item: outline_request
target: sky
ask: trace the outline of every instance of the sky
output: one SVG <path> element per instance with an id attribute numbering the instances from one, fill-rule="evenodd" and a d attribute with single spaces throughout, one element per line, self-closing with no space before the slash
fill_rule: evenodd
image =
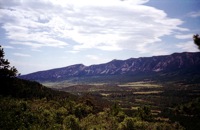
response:
<path id="1" fill-rule="evenodd" d="M 192 35 L 200 33 L 200 0 L 0 0 L 0 44 L 4 48 L 5 54 L 5 58 L 9 60 L 12 66 L 15 66 L 21 74 L 26 74 L 38 71 L 63 67 L 75 64 L 83 64 L 88 66 L 94 64 L 99 64 L 108 62 L 114 59 L 118 59 L 123 60 L 131 58 L 146 57 L 171 54 L 177 52 L 197 52 L 199 51 L 193 42 Z"/>

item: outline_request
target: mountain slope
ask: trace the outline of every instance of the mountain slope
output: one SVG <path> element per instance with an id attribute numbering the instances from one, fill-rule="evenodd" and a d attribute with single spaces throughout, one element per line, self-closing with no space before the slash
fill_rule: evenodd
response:
<path id="1" fill-rule="evenodd" d="M 0 90 L 0 97 L 9 97 L 23 99 L 40 99 L 44 98 L 53 100 L 66 99 L 73 100 L 77 99 L 77 97 L 69 93 L 57 91 L 58 90 L 53 90 L 44 86 L 38 82 L 25 80 L 17 78 L 12 78 L 4 77 L 2 78 L 1 76 L 0 81 L 1 85 Z"/>
<path id="2" fill-rule="evenodd" d="M 189 74 L 191 69 L 191 73 L 200 71 L 199 67 L 200 65 L 200 54 L 199 52 L 195 53 L 183 52 L 185 53 L 175 53 L 171 55 L 161 56 L 146 57 L 136 58 L 132 58 L 125 60 L 114 60 L 110 62 L 103 64 L 87 66 L 80 64 L 49 70 L 37 72 L 26 75 L 21 76 L 20 78 L 37 81 L 43 82 L 46 81 L 60 81 L 75 77 L 82 78 L 82 77 L 107 76 L 131 76 L 137 78 L 137 76 L 151 75 L 176 72 L 176 74 L 182 73 L 183 74 L 186 70 Z"/>

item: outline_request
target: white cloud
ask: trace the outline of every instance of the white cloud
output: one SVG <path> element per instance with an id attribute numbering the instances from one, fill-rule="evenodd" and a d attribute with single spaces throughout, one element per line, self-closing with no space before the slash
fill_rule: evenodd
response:
<path id="1" fill-rule="evenodd" d="M 21 53 L 13 53 L 13 55 L 23 57 L 32 57 L 30 55 Z"/>
<path id="2" fill-rule="evenodd" d="M 65 51 L 73 54 L 79 53 L 79 51 L 72 50 L 70 51 Z"/>
<path id="3" fill-rule="evenodd" d="M 148 2 L 150 0 L 111 0 L 107 1 L 99 0 L 83 0 L 85 1 L 79 0 L 55 0 L 57 1 L 53 0 L 48 0 L 52 3 L 56 5 L 62 6 L 65 7 L 67 7 L 65 6 L 69 7 L 69 5 L 75 5 L 80 7 L 85 6 L 111 6 L 116 5 L 129 4 L 133 5 L 138 4 L 143 4 Z"/>
<path id="4" fill-rule="evenodd" d="M 169 35 L 176 31 L 185 31 L 188 30 L 180 27 L 179 26 L 184 22 L 179 19 L 169 18 L 166 13 L 161 10 L 143 5 L 145 3 L 149 0 L 111 0 L 107 1 L 97 0 L 45 0 L 34 1 L 34 0 L 18 2 L 15 0 L 10 2 L 4 1 L 0 13 L 0 23 L 3 23 L 3 28 L 6 30 L 7 36 L 11 41 L 12 44 L 18 44 L 30 46 L 34 48 L 47 47 L 45 46 L 56 47 L 64 47 L 70 44 L 66 41 L 73 40 L 77 44 L 73 44 L 73 53 L 85 49 L 97 49 L 109 51 L 130 50 L 135 50 L 141 53 L 148 52 L 148 44 L 160 42 L 162 36 Z"/>
<path id="5" fill-rule="evenodd" d="M 187 41 L 189 42 L 181 43 L 177 44 L 176 46 L 184 51 L 189 52 L 197 52 L 198 51 L 198 47 L 192 42 L 194 41 Z"/>
<path id="6" fill-rule="evenodd" d="M 47 46 L 54 47 L 63 47 L 67 45 L 67 43 L 62 41 L 63 40 L 59 40 L 59 38 L 57 35 L 50 32 L 51 31 L 51 27 L 47 26 L 49 25 L 42 22 L 40 17 L 44 14 L 40 15 L 40 12 L 34 11 L 30 9 L 22 9 L 18 7 L 12 7 L 15 9 L 1 9 L 1 13 L 0 22 L 4 22 L 3 23 L 2 29 L 3 28 L 6 30 L 7 34 L 7 38 L 8 38 L 13 41 L 10 43 L 26 45 L 36 48 Z M 6 20 L 5 22 L 2 20 Z"/>
<path id="7" fill-rule="evenodd" d="M 196 11 L 198 12 L 192 12 L 188 14 L 189 16 L 194 18 L 199 17 L 200 17 L 200 11 Z"/>

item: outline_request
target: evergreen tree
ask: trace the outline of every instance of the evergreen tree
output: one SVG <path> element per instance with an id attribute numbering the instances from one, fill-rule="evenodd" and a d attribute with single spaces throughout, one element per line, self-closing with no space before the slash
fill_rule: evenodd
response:
<path id="1" fill-rule="evenodd" d="M 2 48 L 0 44 L 0 77 L 16 77 L 18 72 L 16 68 L 14 66 L 12 67 L 10 66 L 10 62 L 6 59 L 4 59 L 4 55 L 5 56 L 3 48 Z"/>
<path id="2" fill-rule="evenodd" d="M 150 108 L 151 107 L 145 106 L 138 108 L 137 116 L 143 120 L 147 121 L 151 121 L 152 120 L 152 116 Z"/>
<path id="3" fill-rule="evenodd" d="M 198 46 L 198 49 L 200 49 L 200 38 L 198 34 L 194 35 L 193 34 L 193 39 L 194 43 Z"/>

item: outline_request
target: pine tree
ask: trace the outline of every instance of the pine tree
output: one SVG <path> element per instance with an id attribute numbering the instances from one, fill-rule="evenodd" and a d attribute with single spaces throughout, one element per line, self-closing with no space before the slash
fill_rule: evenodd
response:
<path id="1" fill-rule="evenodd" d="M 198 34 L 194 35 L 193 36 L 193 40 L 196 45 L 197 45 L 199 50 L 200 50 L 200 38 Z"/>
<path id="2" fill-rule="evenodd" d="M 10 62 L 6 59 L 4 59 L 5 54 L 3 49 L 0 44 L 0 77 L 16 77 L 18 73 L 17 69 L 13 66 L 13 67 L 10 66 Z"/>

